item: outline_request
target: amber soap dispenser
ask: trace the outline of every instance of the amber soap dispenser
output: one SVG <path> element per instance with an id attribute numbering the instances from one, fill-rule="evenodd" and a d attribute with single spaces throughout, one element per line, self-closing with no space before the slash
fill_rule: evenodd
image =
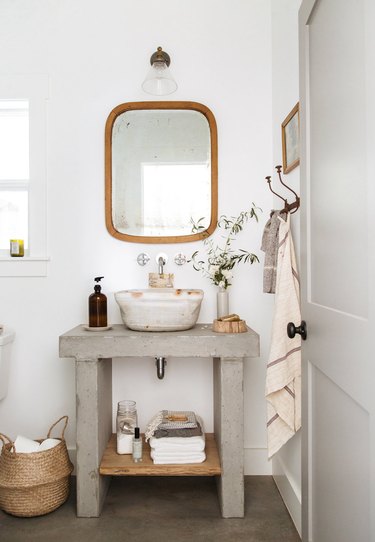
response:
<path id="1" fill-rule="evenodd" d="M 107 298 L 101 291 L 101 287 L 99 283 L 104 277 L 95 277 L 94 281 L 98 283 L 94 287 L 94 292 L 89 297 L 88 303 L 89 309 L 89 327 L 95 328 L 102 327 L 107 327 Z"/>

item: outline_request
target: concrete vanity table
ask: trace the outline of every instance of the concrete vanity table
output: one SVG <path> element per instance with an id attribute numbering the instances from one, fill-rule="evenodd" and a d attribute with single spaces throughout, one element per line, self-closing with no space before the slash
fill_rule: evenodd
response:
<path id="1" fill-rule="evenodd" d="M 166 332 L 146 332 L 132 331 L 121 325 L 114 325 L 111 330 L 92 333 L 79 326 L 60 336 L 60 358 L 75 358 L 77 401 L 77 516 L 82 517 L 99 517 L 111 476 L 147 475 L 216 476 L 222 517 L 244 517 L 243 441 L 243 368 L 244 358 L 259 356 L 259 335 L 250 329 L 244 333 L 229 334 L 213 332 L 210 324 L 198 324 L 188 331 Z M 134 464 L 129 456 L 116 454 L 115 437 L 112 433 L 112 358 L 156 357 L 213 358 L 214 414 L 214 435 L 206 435 L 206 460 L 203 464 L 181 465 L 154 465 L 145 446 L 143 462 Z"/>

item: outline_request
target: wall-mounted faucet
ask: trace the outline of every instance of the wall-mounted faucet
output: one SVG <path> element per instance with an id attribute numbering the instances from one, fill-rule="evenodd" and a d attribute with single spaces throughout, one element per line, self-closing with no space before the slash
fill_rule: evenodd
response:
<path id="1" fill-rule="evenodd" d="M 168 260 L 168 259 L 167 255 L 163 253 L 159 253 L 156 257 L 156 261 L 158 265 L 158 273 L 159 275 L 163 275 L 164 273 L 164 267 L 166 264 Z"/>
<path id="2" fill-rule="evenodd" d="M 158 261 L 158 269 L 159 275 L 162 275 L 164 272 L 164 265 L 166 264 L 166 260 L 161 256 L 159 256 Z"/>
<path id="3" fill-rule="evenodd" d="M 168 256 L 164 253 L 158 253 L 155 259 L 158 267 L 158 272 L 153 273 L 149 273 L 149 288 L 173 288 L 174 277 L 173 273 L 165 273 L 165 266 L 168 261 Z"/>

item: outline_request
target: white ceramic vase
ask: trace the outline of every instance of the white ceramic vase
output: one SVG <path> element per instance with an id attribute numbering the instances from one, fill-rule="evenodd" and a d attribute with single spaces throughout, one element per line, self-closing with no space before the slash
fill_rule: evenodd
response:
<path id="1" fill-rule="evenodd" d="M 219 318 L 223 316 L 227 316 L 229 313 L 229 297 L 228 290 L 224 288 L 219 287 L 219 289 L 217 293 L 217 318 Z"/>

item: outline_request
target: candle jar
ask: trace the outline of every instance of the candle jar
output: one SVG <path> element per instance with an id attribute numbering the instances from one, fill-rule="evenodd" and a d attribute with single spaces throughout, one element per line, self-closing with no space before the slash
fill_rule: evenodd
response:
<path id="1" fill-rule="evenodd" d="M 138 425 L 136 405 L 136 401 L 124 400 L 118 403 L 116 423 L 117 443 L 117 454 L 132 454 L 132 446 L 135 429 Z"/>
<path id="2" fill-rule="evenodd" d="M 23 257 L 24 255 L 24 240 L 18 239 L 11 239 L 10 242 L 10 253 L 11 257 Z"/>

